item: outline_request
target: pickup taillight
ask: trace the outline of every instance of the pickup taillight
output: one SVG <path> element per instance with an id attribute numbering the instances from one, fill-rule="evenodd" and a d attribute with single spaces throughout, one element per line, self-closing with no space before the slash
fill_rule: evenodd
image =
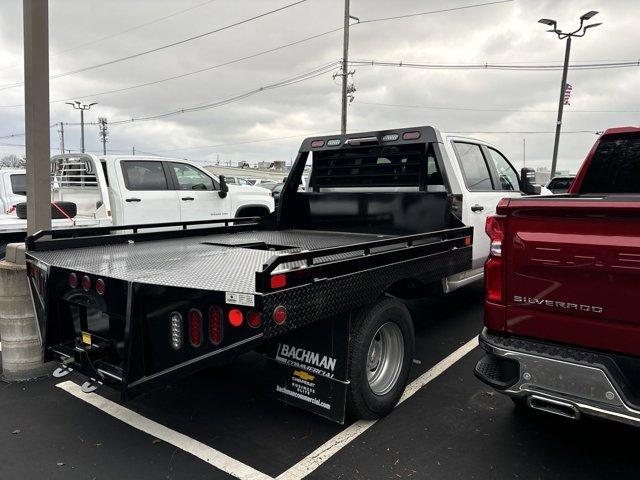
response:
<path id="1" fill-rule="evenodd" d="M 504 268 L 502 255 L 504 238 L 505 216 L 499 215 L 487 217 L 485 230 L 490 239 L 490 253 L 485 265 L 485 271 L 484 275 L 486 300 L 490 302 L 504 304 Z"/>

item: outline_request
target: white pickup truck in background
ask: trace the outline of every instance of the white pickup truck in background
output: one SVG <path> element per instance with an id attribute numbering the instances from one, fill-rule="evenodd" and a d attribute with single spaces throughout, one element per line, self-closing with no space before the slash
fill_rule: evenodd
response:
<path id="1" fill-rule="evenodd" d="M 59 228 L 160 223 L 232 218 L 247 216 L 264 216 L 274 210 L 274 201 L 269 190 L 259 187 L 230 185 L 193 163 L 185 160 L 157 157 L 129 156 L 98 156 L 86 154 L 68 154 L 51 157 L 52 203 L 52 228 Z M 26 237 L 26 211 L 24 203 L 18 203 L 16 210 L 9 214 L 0 215 L 0 258 L 4 257 L 4 248 L 7 243 Z M 24 195 L 20 202 L 27 201 Z M 73 207 L 68 209 L 69 201 Z"/>
<path id="2" fill-rule="evenodd" d="M 2 209 L 2 213 L 8 213 L 12 212 L 17 204 L 26 201 L 26 173 L 24 169 L 0 169 L 0 206 Z"/>
<path id="3" fill-rule="evenodd" d="M 442 154 L 445 172 L 439 172 L 428 163 L 430 177 L 442 175 L 442 186 L 452 193 L 454 201 L 454 210 L 465 225 L 474 227 L 473 252 L 472 269 L 443 280 L 443 290 L 448 292 L 483 278 L 483 267 L 489 253 L 489 237 L 484 233 L 487 216 L 494 215 L 500 199 L 538 193 L 551 194 L 546 188 L 531 184 L 533 169 L 524 169 L 519 173 L 497 147 L 487 142 L 474 138 L 463 137 L 436 131 L 439 142 L 443 150 Z M 435 188 L 439 186 L 433 177 L 429 188 Z"/>

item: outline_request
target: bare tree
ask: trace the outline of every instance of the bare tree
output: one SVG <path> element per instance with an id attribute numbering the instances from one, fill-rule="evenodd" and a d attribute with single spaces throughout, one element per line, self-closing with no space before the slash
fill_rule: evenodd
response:
<path id="1" fill-rule="evenodd" d="M 14 154 L 10 154 L 5 156 L 0 159 L 0 168 L 24 168 L 26 164 L 26 159 L 18 156 Z"/>

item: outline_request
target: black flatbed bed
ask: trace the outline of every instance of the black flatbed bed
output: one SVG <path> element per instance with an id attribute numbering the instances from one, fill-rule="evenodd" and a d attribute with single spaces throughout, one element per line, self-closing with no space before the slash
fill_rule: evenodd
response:
<path id="1" fill-rule="evenodd" d="M 106 275 L 112 278 L 129 282 L 141 282 L 149 284 L 219 291 L 229 291 L 256 294 L 255 273 L 274 255 L 353 245 L 365 242 L 393 238 L 391 235 L 301 230 L 252 230 L 236 233 L 208 233 L 201 236 L 96 246 L 58 250 L 32 251 L 31 256 L 47 264 L 95 275 Z M 261 244 L 278 246 L 278 251 L 265 249 Z M 323 260 L 331 260 L 333 256 Z M 347 255 L 337 255 L 342 258 Z"/>

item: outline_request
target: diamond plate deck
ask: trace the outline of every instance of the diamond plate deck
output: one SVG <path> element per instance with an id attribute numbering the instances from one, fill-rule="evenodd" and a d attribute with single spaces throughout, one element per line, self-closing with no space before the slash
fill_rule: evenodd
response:
<path id="1" fill-rule="evenodd" d="M 237 247 L 237 245 L 261 242 L 293 247 L 280 252 L 291 252 L 354 244 L 390 237 L 385 235 L 297 230 L 269 231 L 255 231 L 228 234 L 207 235 L 171 240 L 163 240 L 59 250 L 30 252 L 33 257 L 49 265 L 86 273 L 106 276 L 126 281 L 208 290 L 255 293 L 255 271 L 276 252 Z"/>

